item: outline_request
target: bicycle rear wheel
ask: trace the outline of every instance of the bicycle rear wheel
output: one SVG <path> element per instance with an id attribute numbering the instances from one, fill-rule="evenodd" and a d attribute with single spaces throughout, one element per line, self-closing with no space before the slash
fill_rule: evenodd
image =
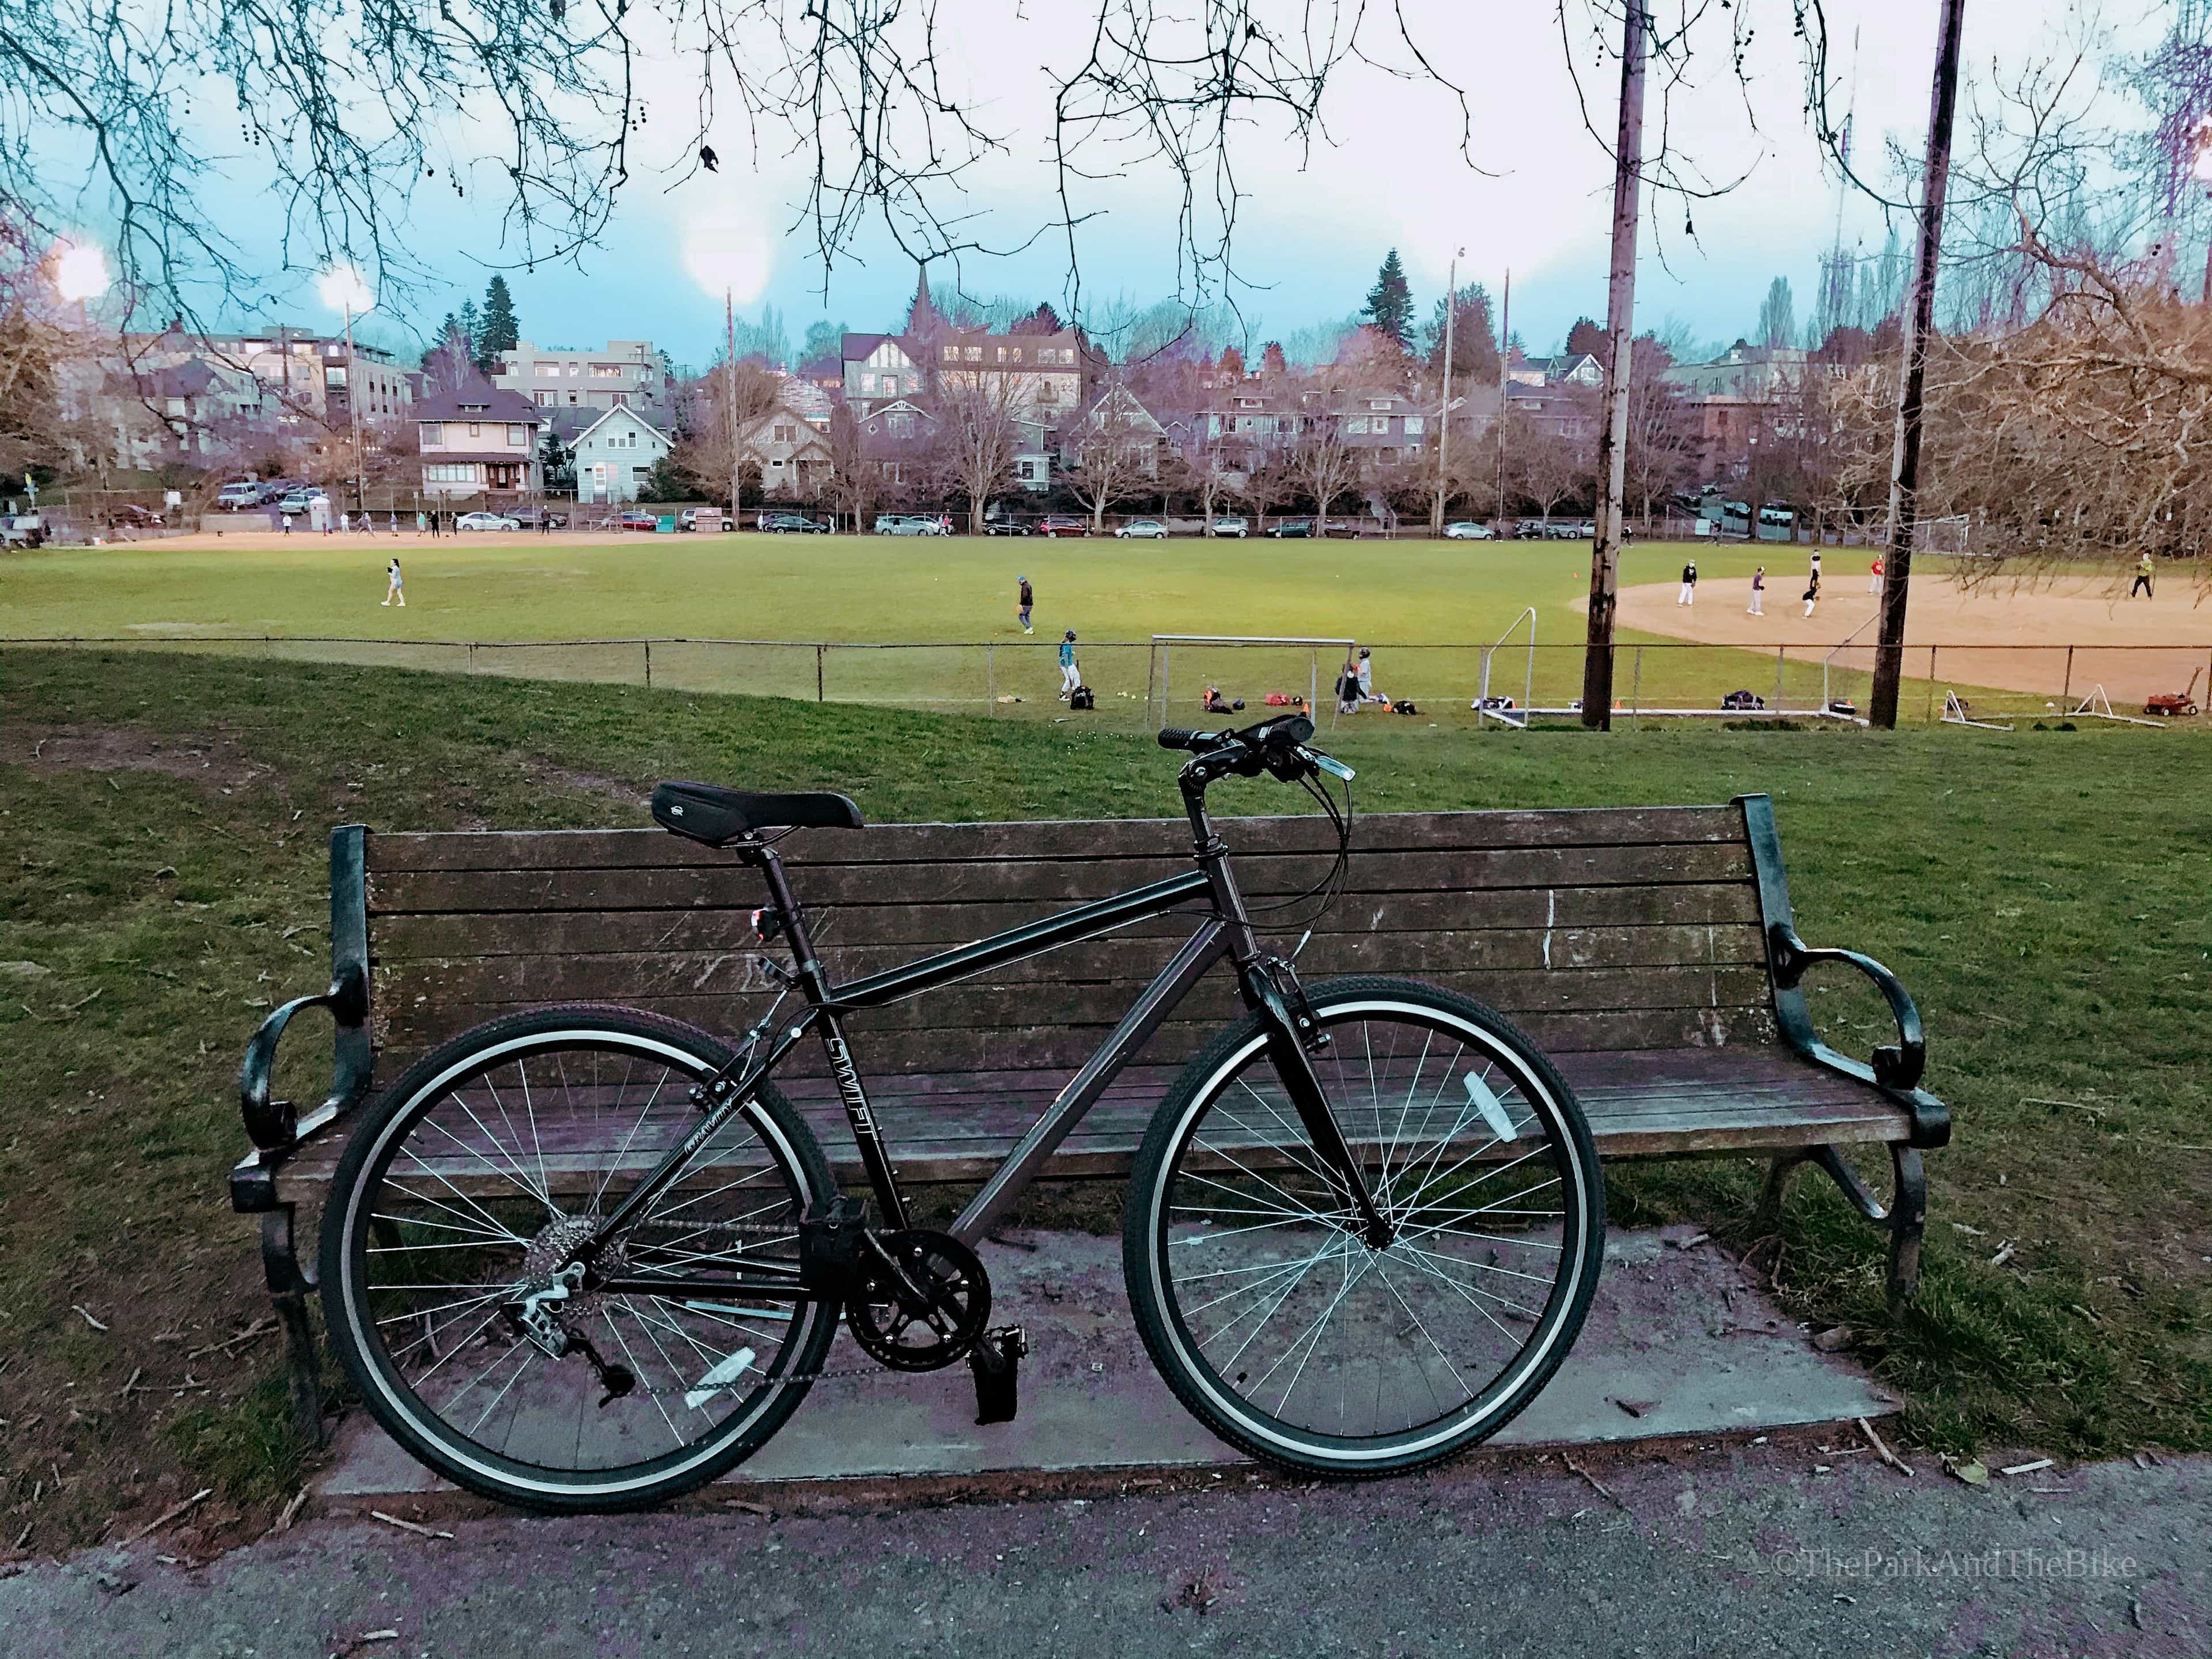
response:
<path id="1" fill-rule="evenodd" d="M 1328 1042 L 1314 1054 L 1315 1069 L 1394 1238 L 1378 1250 L 1323 1172 L 1271 1060 L 1266 1029 L 1256 1014 L 1230 1029 L 1188 1066 L 1154 1115 L 1133 1170 L 1125 1224 L 1125 1269 L 1133 1313 L 1155 1364 L 1183 1403 L 1224 1439 L 1253 1455 L 1306 1472 L 1353 1478 L 1401 1472 L 1437 1462 L 1496 1432 L 1542 1389 L 1573 1343 L 1595 1287 L 1604 1247 L 1603 1192 L 1595 1147 L 1572 1092 L 1536 1047 L 1504 1017 L 1467 999 L 1416 981 L 1357 977 L 1320 985 L 1309 996 Z"/>
<path id="2" fill-rule="evenodd" d="M 542 1286 L 562 1256 L 702 1121 L 690 1091 L 731 1058 L 727 1047 L 694 1027 L 631 1010 L 573 1005 L 544 1008 L 478 1025 L 417 1062 L 372 1109 L 351 1136 L 325 1212 L 321 1255 L 325 1314 L 334 1347 L 372 1413 L 420 1460 L 465 1487 L 515 1504 L 566 1512 L 641 1507 L 703 1483 L 763 1445 L 794 1410 L 835 1335 L 836 1309 L 809 1300 L 740 1302 L 682 1289 L 614 1294 L 584 1289 L 552 1309 L 571 1346 L 557 1358 L 530 1340 L 514 1313 L 519 1287 Z M 817 1142 L 787 1103 L 766 1084 L 681 1165 L 677 1179 L 598 1258 L 600 1268 L 637 1277 L 796 1270 L 798 1221 L 835 1183 Z"/>

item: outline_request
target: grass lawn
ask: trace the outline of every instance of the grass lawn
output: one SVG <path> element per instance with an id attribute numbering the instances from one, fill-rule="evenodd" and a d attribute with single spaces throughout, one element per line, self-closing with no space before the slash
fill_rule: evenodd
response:
<path id="1" fill-rule="evenodd" d="M 1334 649 L 1177 647 L 1164 660 L 1146 644 L 1155 633 L 1357 640 L 1378 647 L 1377 685 L 1448 732 L 1468 726 L 1485 647 L 1516 627 L 1515 645 L 1497 659 L 1492 691 L 1558 708 L 1580 695 L 1589 543 L 1079 541 L 734 536 L 636 537 L 614 543 L 257 537 L 44 550 L 0 559 L 0 606 L 10 638 L 125 638 L 190 650 L 763 694 L 1039 718 L 1058 714 L 1056 645 L 1066 628 L 1079 631 L 1083 678 L 1099 695 L 1098 723 L 1140 729 L 1155 691 L 1189 713 L 1206 684 L 1255 702 L 1269 690 L 1327 698 L 1339 658 Z M 1644 706 L 1711 708 L 1731 689 L 1776 693 L 1775 656 L 1623 629 L 1617 693 Z M 1810 550 L 1785 545 L 1634 544 L 1622 558 L 1621 585 L 1672 582 L 1686 556 L 1698 562 L 1709 604 L 1737 603 L 1754 565 L 1765 563 L 1791 593 Z M 1781 678 L 1792 707 L 1815 708 L 1823 691 L 1864 699 L 1866 675 L 1842 671 L 1828 685 L 1814 660 L 1840 631 L 1778 601 L 1769 641 L 1799 648 Z M 690 643 L 529 649 L 514 641 L 640 640 L 911 642 L 931 649 L 858 651 Z M 385 561 L 397 550 L 407 571 L 408 605 L 384 608 Z M 1016 627 L 1013 586 L 1027 574 L 1039 595 L 1033 636 Z M 1828 550 L 1830 579 L 1848 583 L 1866 570 L 1869 551 Z M 1904 716 L 1923 719 L 1941 702 L 1909 685 Z M 1534 665 L 1520 615 L 1536 610 Z"/>
<path id="2" fill-rule="evenodd" d="M 244 1144 L 234 1100 L 238 1052 L 270 1002 L 323 983 L 325 830 L 346 818 L 396 829 L 636 823 L 631 790 L 666 775 L 849 788 L 875 819 L 1154 815 L 1170 810 L 1172 761 L 1134 735 L 829 705 L 207 657 L 9 650 L 0 737 L 0 1065 L 8 1102 L 0 1140 L 0 1547 L 57 1550 L 152 1515 L 207 1484 L 206 1537 L 259 1525 L 298 1483 L 303 1459 L 283 1431 L 279 1343 L 270 1334 L 219 1347 L 263 1315 L 252 1223 L 228 1214 L 222 1176 Z M 1377 722 L 1344 734 L 1368 810 L 1711 801 L 1755 788 L 1775 794 L 1804 933 L 1887 959 L 1920 1000 L 1930 1032 L 1929 1085 L 1954 1106 L 1956 1144 L 1929 1158 L 1933 1223 L 1919 1300 L 1895 1320 L 1882 1310 L 1881 1243 L 1816 1176 L 1792 1187 L 1778 1269 L 1784 1298 L 1803 1318 L 1852 1325 L 1863 1358 L 1911 1399 L 1908 1437 L 1942 1450 L 2024 1443 L 2070 1453 L 2212 1446 L 2212 959 L 2204 926 L 2212 744 L 2185 732 L 1782 730 L 1505 734 L 1445 743 Z M 1760 1170 L 1732 1160 L 1617 1169 L 1611 1199 L 1622 1225 L 1693 1218 L 1740 1245 Z M 1832 981 L 1817 1006 L 1838 1045 L 1863 1054 L 1889 1029 L 1860 993 Z M 1279 794 L 1250 785 L 1246 810 L 1279 810 Z"/>

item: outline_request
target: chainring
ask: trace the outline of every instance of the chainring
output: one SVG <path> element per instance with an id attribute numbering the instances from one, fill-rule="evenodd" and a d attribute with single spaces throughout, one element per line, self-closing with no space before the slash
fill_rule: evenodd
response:
<path id="1" fill-rule="evenodd" d="M 902 1371 L 927 1371 L 951 1365 L 967 1357 L 984 1334 L 992 1308 L 988 1274 L 973 1250 L 949 1234 L 930 1230 L 903 1230 L 870 1235 L 890 1261 L 864 1246 L 858 1268 L 858 1285 L 845 1305 L 848 1329 L 858 1346 L 882 1364 Z"/>

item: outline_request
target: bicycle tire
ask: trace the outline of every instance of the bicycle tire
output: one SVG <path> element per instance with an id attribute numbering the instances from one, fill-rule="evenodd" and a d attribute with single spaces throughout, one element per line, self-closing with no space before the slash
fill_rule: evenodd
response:
<path id="1" fill-rule="evenodd" d="M 1251 1081 L 1273 1082 L 1266 1025 L 1256 1013 L 1225 1030 L 1187 1066 L 1154 1113 L 1133 1170 L 1124 1225 L 1124 1273 L 1133 1316 L 1156 1367 L 1182 1403 L 1224 1441 L 1250 1455 L 1309 1475 L 1359 1480 L 1402 1473 L 1440 1462 L 1497 1433 L 1548 1383 L 1579 1334 L 1602 1267 L 1604 1189 L 1595 1145 L 1571 1090 L 1534 1043 L 1504 1016 L 1457 994 L 1417 981 L 1363 975 L 1322 983 L 1308 997 L 1339 1058 L 1358 1025 L 1366 1030 L 1372 1107 L 1347 1109 L 1343 1067 L 1325 1048 L 1315 1064 L 1378 1204 L 1398 1228 L 1390 1247 L 1368 1247 L 1347 1205 L 1334 1204 L 1286 1097 L 1273 1102 Z M 1525 1316 L 1528 1329 L 1480 1388 L 1465 1383 L 1479 1346 L 1455 1334 L 1448 1349 L 1406 1291 L 1445 1310 L 1502 1351 Z M 1328 1273 L 1339 1279 L 1333 1298 L 1255 1382 L 1268 1349 L 1246 1358 L 1278 1314 L 1300 1298 L 1294 1321 L 1326 1294 Z M 1508 1185 L 1479 1191 L 1501 1169 L 1539 1195 L 1547 1164 L 1559 1184 L 1559 1211 L 1498 1206 Z M 1518 1305 L 1537 1293 L 1484 1275 L 1540 1276 L 1499 1265 L 1510 1249 L 1523 1262 L 1558 1261 L 1540 1310 Z M 1394 1044 L 1379 1070 L 1372 1043 L 1376 1026 L 1431 1034 L 1410 1066 Z M 1419 1378 L 1436 1404 L 1438 1364 L 1466 1392 L 1424 1418 L 1408 1379 Z M 1483 1120 L 1489 1146 L 1462 1153 L 1472 1114 Z M 1237 1115 L 1261 1113 L 1233 1091 L 1242 1086 L 1273 1119 L 1256 1127 Z M 1455 1213 L 1492 1217 L 1473 1232 L 1438 1218 Z M 1347 1346 L 1316 1366 L 1333 1326 Z M 1270 1409 L 1263 1398 L 1288 1365 L 1281 1401 Z M 1495 1148 L 1526 1139 L 1531 1148 L 1509 1158 Z M 1402 1100 L 1379 1086 L 1384 1075 L 1406 1084 Z M 1467 1099 L 1439 1105 L 1456 1076 Z M 1461 1196 L 1486 1199 L 1477 1210 L 1451 1211 Z M 1411 1356 L 1385 1376 L 1393 1346 Z M 1372 1407 L 1365 1407 L 1365 1369 L 1375 1372 Z M 1338 1416 L 1326 1427 L 1332 1380 Z M 1179 1268 L 1182 1259 L 1231 1265 Z M 1484 1091 L 1466 1083 L 1480 1062 Z M 1447 1038 L 1433 1073 L 1431 1046 Z M 1453 1051 L 1471 1058 L 1455 1073 Z"/>
<path id="2" fill-rule="evenodd" d="M 569 1216 L 609 1208 L 620 1194 L 613 1168 L 599 1176 L 587 1204 L 564 1209 L 599 1167 L 586 1158 L 562 1163 L 562 1121 L 547 1097 L 546 1055 L 575 1121 L 623 1121 L 636 1102 L 638 1065 L 665 1071 L 611 1163 L 640 1174 L 699 1118 L 675 1079 L 698 1080 L 732 1058 L 728 1046 L 696 1027 L 639 1010 L 580 1004 L 546 1006 L 472 1027 L 420 1059 L 374 1103 L 352 1133 L 325 1205 L 320 1243 L 322 1293 L 331 1344 L 363 1403 L 393 1438 L 430 1468 L 469 1490 L 517 1506 L 557 1514 L 647 1508 L 713 1479 L 766 1444 L 803 1399 L 836 1333 L 836 1308 L 798 1301 L 788 1314 L 654 1296 L 580 1297 L 566 1322 L 581 1326 L 586 1306 L 597 1310 L 589 1332 L 639 1383 L 635 1395 L 611 1394 L 594 1411 L 585 1396 L 605 1382 L 599 1358 L 548 1358 L 495 1317 L 526 1255 L 553 1249 L 551 1218 L 528 1237 L 508 1217 Z M 751 1205 L 770 1218 L 743 1235 L 697 1208 L 755 1179 L 753 1176 L 667 1204 L 673 1186 L 620 1246 L 656 1263 L 708 1260 L 718 1235 L 731 1261 L 747 1249 L 785 1261 L 795 1254 L 795 1219 L 836 1184 L 817 1140 L 785 1097 L 767 1083 L 693 1155 L 694 1187 L 720 1179 L 739 1157 L 761 1159 L 770 1177 L 721 1206 Z M 494 1351 L 485 1388 L 517 1354 L 507 1393 L 541 1359 L 545 1366 L 506 1409 L 501 1446 L 477 1437 L 501 1398 L 467 1431 L 433 1402 L 396 1344 L 419 1322 L 432 1372 L 472 1344 Z M 629 1057 L 622 1084 L 571 1082 L 569 1056 Z M 576 1420 L 572 1468 L 511 1450 L 519 1427 L 531 1428 L 532 1449 L 558 1449 L 568 1409 Z M 623 1444 L 634 1435 L 642 1453 L 657 1443 L 656 1416 L 674 1444 L 626 1462 Z M 738 1361 L 737 1348 L 772 1340 L 773 1359 Z M 511 1066 L 524 1085 L 520 1103 L 496 1092 Z M 489 1127 L 495 1110 L 518 1144 L 510 1150 Z M 520 1103 L 532 1139 L 526 1146 L 511 1115 Z M 710 1355 L 733 1368 L 714 1388 Z M 371 1261 L 395 1255 L 400 1282 Z M 756 1245 L 740 1242 L 771 1224 L 779 1235 Z M 455 1306 L 441 1353 L 438 1316 Z M 532 1060 L 539 1060 L 539 1093 L 529 1090 Z M 467 1389 L 447 1401 L 456 1420 Z M 465 1337 L 456 1327 L 483 1317 Z"/>

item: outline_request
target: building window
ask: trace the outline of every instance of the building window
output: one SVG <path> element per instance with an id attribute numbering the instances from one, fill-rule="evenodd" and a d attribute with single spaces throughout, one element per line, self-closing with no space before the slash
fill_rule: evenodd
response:
<path id="1" fill-rule="evenodd" d="M 534 400 L 538 406 L 552 406 L 554 394 L 549 391 L 540 390 L 534 394 Z"/>
<path id="2" fill-rule="evenodd" d="M 420 441 L 426 446 L 436 446 L 443 443 L 442 423 L 434 422 L 420 422 Z"/>
<path id="3" fill-rule="evenodd" d="M 556 362 L 539 362 L 535 365 L 535 371 L 538 378 L 557 379 L 561 375 L 561 365 Z"/>
<path id="4" fill-rule="evenodd" d="M 1355 416 L 1346 419 L 1344 430 L 1350 434 L 1365 434 L 1369 430 L 1369 422 L 1366 416 Z"/>
<path id="5" fill-rule="evenodd" d="M 1374 399 L 1370 401 L 1369 407 L 1371 410 L 1388 410 L 1391 405 L 1391 399 Z"/>
<path id="6" fill-rule="evenodd" d="M 963 360 L 969 362 L 980 362 L 983 357 L 981 345 L 971 345 L 964 348 L 963 353 Z"/>
<path id="7" fill-rule="evenodd" d="M 942 362 L 958 362 L 958 347 L 948 344 L 942 348 Z"/>
<path id="8" fill-rule="evenodd" d="M 1045 379 L 1039 381 L 1036 395 L 1036 401 L 1042 404 L 1056 403 L 1060 396 L 1057 381 L 1051 379 Z"/>
<path id="9" fill-rule="evenodd" d="M 472 438 L 480 437 L 480 422 L 471 422 L 468 423 L 468 435 Z"/>
<path id="10" fill-rule="evenodd" d="M 621 407 L 627 407 L 630 400 L 630 394 L 626 392 L 620 392 L 611 394 L 611 406 Z"/>
<path id="11" fill-rule="evenodd" d="M 526 424 L 510 423 L 507 428 L 507 441 L 509 447 L 526 447 L 529 441 L 528 434 L 529 428 Z"/>
<path id="12" fill-rule="evenodd" d="M 1406 436 L 1419 436 L 1425 434 L 1425 417 L 1419 416 L 1409 416 L 1403 418 L 1403 431 Z"/>

